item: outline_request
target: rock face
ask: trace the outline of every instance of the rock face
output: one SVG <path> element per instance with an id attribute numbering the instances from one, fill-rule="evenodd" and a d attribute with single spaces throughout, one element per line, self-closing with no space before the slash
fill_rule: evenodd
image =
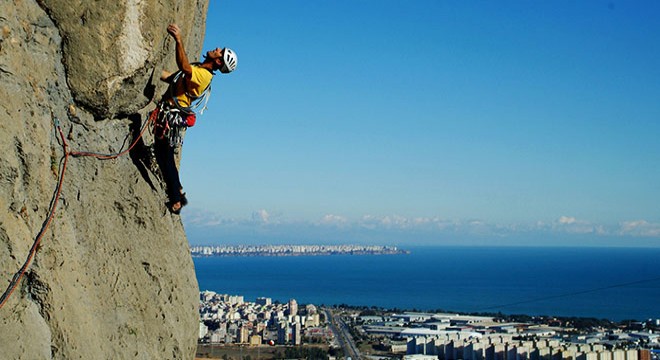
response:
<path id="1" fill-rule="evenodd" d="M 152 165 L 150 150 L 154 140 L 148 132 L 129 155 L 107 162 L 87 157 L 69 158 L 57 211 L 31 265 L 15 292 L 0 310 L 0 359 L 193 359 L 198 329 L 198 288 L 185 234 L 179 217 L 167 212 L 165 190 L 157 168 Z M 5 0 L 0 3 L 0 185 L 0 292 L 4 292 L 15 272 L 21 267 L 47 216 L 57 182 L 57 175 L 63 153 L 52 119 L 58 117 L 71 150 L 115 153 L 132 140 L 152 105 L 148 104 L 153 94 L 160 94 L 165 88 L 150 77 L 164 68 L 175 69 L 173 45 L 165 30 L 169 21 L 180 24 L 190 58 L 201 51 L 207 1 L 161 0 Z"/>

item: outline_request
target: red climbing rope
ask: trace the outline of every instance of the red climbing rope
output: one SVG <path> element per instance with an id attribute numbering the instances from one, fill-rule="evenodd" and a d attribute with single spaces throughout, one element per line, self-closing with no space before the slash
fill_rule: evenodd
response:
<path id="1" fill-rule="evenodd" d="M 139 134 L 133 142 L 127 149 L 120 152 L 116 154 L 105 154 L 89 152 L 85 152 L 71 151 L 69 154 L 74 157 L 93 157 L 101 160 L 105 160 L 114 159 L 119 157 L 131 151 L 138 142 L 148 128 L 148 124 L 154 121 L 157 114 L 157 109 L 151 112 L 148 119 L 143 126 Z M 65 143 L 65 147 L 69 145 Z"/>
<path id="2" fill-rule="evenodd" d="M 23 265 L 13 277 L 9 285 L 0 298 L 0 309 L 4 306 L 22 279 L 37 251 L 43 237 L 50 225 L 54 216 L 60 197 L 68 160 L 69 156 L 78 157 L 92 157 L 103 160 L 112 159 L 119 157 L 131 151 L 141 138 L 148 127 L 148 124 L 155 120 L 155 111 L 153 111 L 143 126 L 139 134 L 133 142 L 127 149 L 115 154 L 103 154 L 88 152 L 68 151 L 69 146 L 63 133 L 58 119 L 54 116 L 54 121 L 61 140 L 64 154 L 61 161 L 61 165 L 54 197 L 53 198 L 49 209 L 48 216 L 35 240 Z"/>

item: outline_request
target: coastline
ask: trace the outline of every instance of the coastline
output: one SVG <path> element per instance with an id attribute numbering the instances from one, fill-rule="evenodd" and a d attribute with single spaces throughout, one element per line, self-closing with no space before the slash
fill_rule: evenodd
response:
<path id="1" fill-rule="evenodd" d="M 190 248 L 191 256 L 195 258 L 208 257 L 249 256 L 282 257 L 283 256 L 321 256 L 344 255 L 393 255 L 410 254 L 410 251 L 404 250 L 394 246 L 386 246 L 372 245 L 368 246 L 358 245 L 251 245 L 239 245 L 237 246 L 227 245 L 221 246 L 195 246 Z"/>
<path id="2" fill-rule="evenodd" d="M 469 313 L 487 311 L 508 313 L 606 318 L 615 320 L 659 318 L 656 305 L 659 294 L 655 272 L 659 250 L 623 249 L 494 248 L 406 247 L 412 252 L 405 256 L 225 256 L 193 258 L 200 288 L 226 293 L 244 294 L 248 298 L 255 298 L 267 294 L 282 301 L 294 297 L 302 302 L 320 304 L 349 304 L 356 306 L 426 310 L 445 309 Z"/>

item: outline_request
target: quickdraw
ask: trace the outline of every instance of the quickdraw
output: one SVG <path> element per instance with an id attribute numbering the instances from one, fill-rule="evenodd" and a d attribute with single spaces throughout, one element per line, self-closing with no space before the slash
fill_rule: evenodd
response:
<path id="1" fill-rule="evenodd" d="M 195 113 L 187 113 L 182 111 L 177 108 L 173 108 L 170 104 L 165 101 L 161 101 L 157 105 L 155 109 L 150 113 L 149 118 L 153 125 L 152 132 L 155 138 L 162 140 L 167 138 L 170 146 L 180 146 L 183 142 L 183 137 L 186 128 L 194 126 L 196 119 Z"/>

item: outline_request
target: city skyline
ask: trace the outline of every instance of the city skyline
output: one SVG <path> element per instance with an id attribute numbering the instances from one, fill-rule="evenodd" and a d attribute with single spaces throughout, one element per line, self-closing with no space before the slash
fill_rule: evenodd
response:
<path id="1" fill-rule="evenodd" d="M 204 50 L 220 46 L 231 46 L 240 57 L 237 72 L 215 79 L 209 109 L 187 134 L 180 174 L 191 202 L 182 215 L 191 243 L 214 241 L 229 243 L 329 242 L 450 245 L 660 246 L 660 144 L 656 139 L 660 131 L 660 70 L 660 45 L 655 40 L 660 33 L 660 4 L 653 2 L 525 2 L 487 3 L 418 1 L 410 4 L 394 1 L 318 2 L 288 1 L 273 3 L 263 1 L 210 3 Z"/>

